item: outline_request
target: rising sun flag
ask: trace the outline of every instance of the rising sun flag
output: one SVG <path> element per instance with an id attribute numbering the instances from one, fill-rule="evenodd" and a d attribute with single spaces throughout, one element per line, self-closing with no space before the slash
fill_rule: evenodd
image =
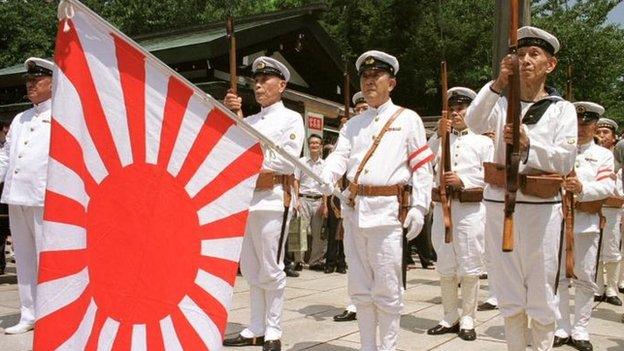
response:
<path id="1" fill-rule="evenodd" d="M 216 101 L 199 90 L 79 2 L 61 1 L 59 8 L 60 19 L 56 41 L 50 155 L 44 217 L 44 235 L 37 290 L 37 317 L 34 341 L 34 350 L 219 350 L 225 331 L 248 209 L 263 156 L 259 143 L 238 125 L 231 113 Z"/>

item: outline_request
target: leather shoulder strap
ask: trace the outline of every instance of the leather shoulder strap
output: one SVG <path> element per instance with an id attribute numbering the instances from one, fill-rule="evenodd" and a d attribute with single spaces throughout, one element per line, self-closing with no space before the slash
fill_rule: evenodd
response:
<path id="1" fill-rule="evenodd" d="M 375 139 L 373 143 L 365 155 L 357 170 L 352 183 L 357 183 L 360 175 L 366 164 L 371 157 L 378 146 L 382 138 L 396 118 L 406 109 L 401 107 L 392 115 L 383 127 L 380 132 Z"/>

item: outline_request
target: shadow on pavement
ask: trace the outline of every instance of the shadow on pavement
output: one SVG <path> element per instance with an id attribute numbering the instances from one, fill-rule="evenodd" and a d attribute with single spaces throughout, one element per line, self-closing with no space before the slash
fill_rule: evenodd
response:
<path id="1" fill-rule="evenodd" d="M 504 326 L 500 326 L 496 325 L 498 326 L 491 326 L 482 332 L 489 337 L 499 340 L 504 341 L 506 340 L 504 334 Z"/>
<path id="2" fill-rule="evenodd" d="M 436 320 L 418 317 L 411 315 L 402 315 L 400 323 L 400 327 L 405 330 L 419 334 L 425 334 L 427 329 L 437 325 L 438 321 Z"/>
<path id="3" fill-rule="evenodd" d="M 2 316 L 0 316 L 0 328 L 3 329 L 14 325 L 18 323 L 20 318 L 20 313 L 18 312 L 19 313 L 10 314 Z"/>
<path id="4" fill-rule="evenodd" d="M 297 343 L 287 350 L 289 351 L 296 350 L 306 350 L 312 348 L 316 351 L 358 351 L 358 348 L 347 347 L 343 346 L 333 345 L 331 341 L 324 344 L 322 344 L 311 342 L 305 342 Z"/>
<path id="5" fill-rule="evenodd" d="M 297 312 L 306 316 L 306 318 L 312 318 L 316 321 L 323 321 L 333 317 L 333 316 L 342 312 L 342 309 L 335 306 L 327 305 L 322 305 L 318 304 L 316 305 L 309 305 L 303 308 L 296 310 Z"/>

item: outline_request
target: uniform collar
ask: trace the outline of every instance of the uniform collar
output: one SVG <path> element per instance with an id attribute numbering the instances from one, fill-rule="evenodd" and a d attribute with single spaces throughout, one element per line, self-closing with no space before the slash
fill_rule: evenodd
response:
<path id="1" fill-rule="evenodd" d="M 389 110 L 394 105 L 391 98 L 388 99 L 388 100 L 377 108 L 374 108 L 370 107 L 369 109 L 373 114 L 374 115 L 378 115 L 383 113 Z"/>
<path id="2" fill-rule="evenodd" d="M 595 143 L 592 139 L 591 141 L 585 144 L 579 145 L 578 146 L 578 152 L 579 154 L 585 151 L 592 146 L 596 144 Z"/>
<path id="3" fill-rule="evenodd" d="M 459 137 L 467 135 L 470 133 L 470 129 L 468 128 L 463 129 L 465 130 L 459 131 L 452 129 L 452 133 L 457 136 Z"/>
<path id="4" fill-rule="evenodd" d="M 284 108 L 284 105 L 282 100 L 280 100 L 267 107 L 263 107 L 262 106 L 260 114 L 265 115 L 279 110 Z"/>
<path id="5" fill-rule="evenodd" d="M 34 108 L 37 113 L 38 114 L 49 111 L 51 108 L 51 99 L 48 99 L 38 104 L 34 104 Z"/>
<path id="6" fill-rule="evenodd" d="M 321 159 L 320 155 L 316 161 L 313 160 L 311 156 L 307 156 L 308 159 L 310 163 L 315 163 L 313 164 L 321 163 L 322 161 L 322 157 Z"/>

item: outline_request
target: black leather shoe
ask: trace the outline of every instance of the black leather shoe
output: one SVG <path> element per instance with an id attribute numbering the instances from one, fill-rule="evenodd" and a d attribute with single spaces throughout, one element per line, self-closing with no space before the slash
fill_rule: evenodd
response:
<path id="1" fill-rule="evenodd" d="M 347 310 L 344 311 L 344 312 L 338 315 L 335 315 L 333 318 L 334 321 L 339 322 L 343 322 L 356 320 L 356 314 L 355 312 L 351 312 Z"/>
<path id="2" fill-rule="evenodd" d="M 488 274 L 486 273 L 482 274 L 479 277 L 480 280 L 484 280 L 488 279 Z"/>
<path id="3" fill-rule="evenodd" d="M 296 264 L 295 262 L 294 270 L 297 271 L 302 271 L 303 269 L 303 263 L 301 262 L 297 262 Z"/>
<path id="4" fill-rule="evenodd" d="M 267 340 L 266 342 L 265 340 L 263 347 L 263 351 L 281 351 L 281 341 L 279 340 Z"/>
<path id="5" fill-rule="evenodd" d="M 324 264 L 320 263 L 321 264 L 315 264 L 310 266 L 309 269 L 315 271 L 324 271 L 325 267 L 324 268 Z"/>
<path id="6" fill-rule="evenodd" d="M 450 327 L 445 327 L 439 324 L 432 328 L 427 330 L 427 334 L 430 335 L 438 335 L 450 333 L 458 333 L 459 331 L 459 323 L 456 323 L 456 324 L 449 328 Z"/>
<path id="7" fill-rule="evenodd" d="M 606 296 L 605 302 L 616 306 L 622 306 L 622 302 L 618 296 L 608 296 L 607 298 Z"/>
<path id="8" fill-rule="evenodd" d="M 623 294 L 624 294 L 624 287 L 618 287 L 618 291 Z"/>
<path id="9" fill-rule="evenodd" d="M 284 268 L 284 272 L 286 273 L 286 276 L 291 277 L 299 277 L 300 274 L 293 269 L 293 267 L 289 266 Z"/>
<path id="10" fill-rule="evenodd" d="M 460 338 L 466 341 L 472 341 L 476 340 L 476 334 L 475 329 L 460 329 L 459 333 L 458 334 L 459 338 Z"/>
<path id="11" fill-rule="evenodd" d="M 568 343 L 570 339 L 569 337 L 564 338 L 556 336 L 554 337 L 553 346 L 555 348 L 560 347 Z"/>
<path id="12" fill-rule="evenodd" d="M 329 266 L 325 267 L 324 273 L 329 274 L 333 273 L 335 271 L 335 267 L 331 266 L 332 267 Z"/>
<path id="13" fill-rule="evenodd" d="M 571 339 L 570 345 L 576 349 L 580 351 L 593 351 L 593 347 L 591 343 L 587 340 L 577 340 Z"/>
<path id="14" fill-rule="evenodd" d="M 485 302 L 477 306 L 477 311 L 487 311 L 499 309 L 497 308 L 499 307 L 488 302 Z"/>
<path id="15" fill-rule="evenodd" d="M 259 346 L 264 344 L 264 336 L 257 337 L 251 338 L 246 338 L 239 334 L 239 335 L 233 338 L 226 339 L 223 341 L 223 345 L 226 346 L 233 346 L 237 347 L 244 346 Z"/>
<path id="16" fill-rule="evenodd" d="M 604 302 L 606 299 L 606 295 L 602 294 L 604 295 L 594 295 L 594 302 Z"/>
<path id="17" fill-rule="evenodd" d="M 338 267 L 336 270 L 336 272 L 342 274 L 346 274 L 347 272 L 347 271 L 346 267 Z"/>

